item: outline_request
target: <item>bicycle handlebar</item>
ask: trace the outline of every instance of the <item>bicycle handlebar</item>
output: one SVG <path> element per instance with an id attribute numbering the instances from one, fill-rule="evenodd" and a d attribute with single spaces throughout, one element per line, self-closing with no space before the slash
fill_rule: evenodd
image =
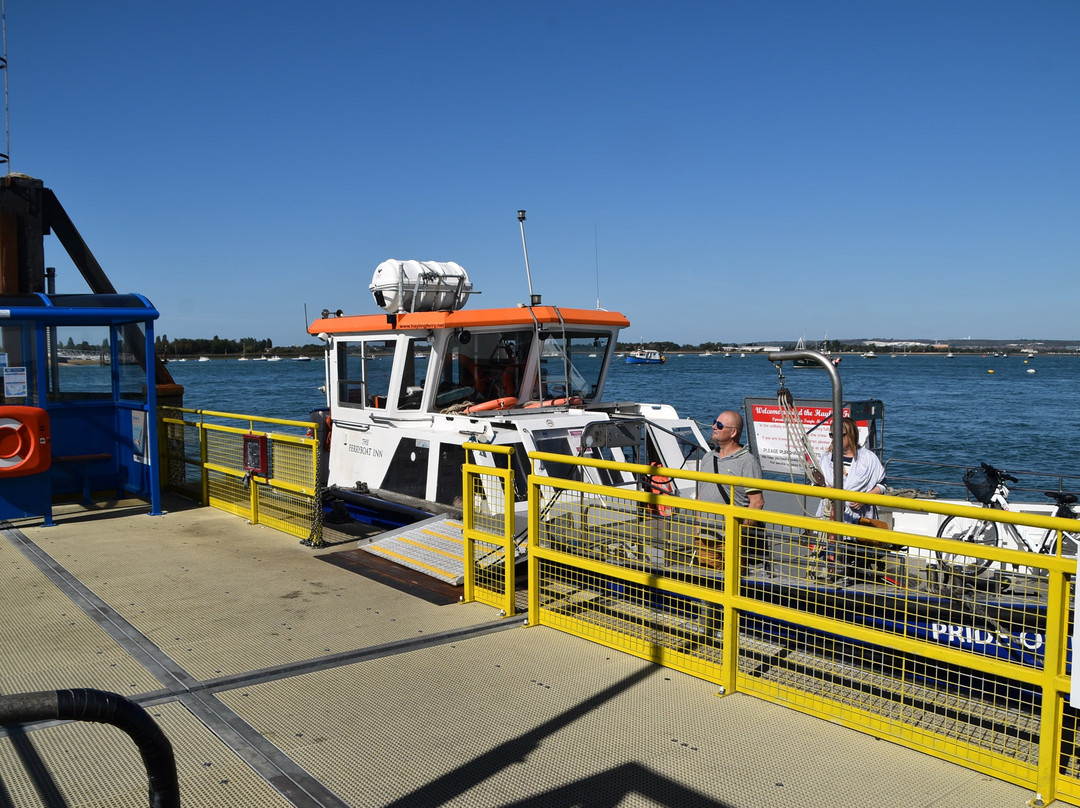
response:
<path id="1" fill-rule="evenodd" d="M 984 470 L 990 475 L 992 475 L 995 479 L 1009 481 L 1016 483 L 1019 482 L 1017 478 L 1005 471 L 997 469 L 989 464 L 982 462 L 981 465 Z"/>

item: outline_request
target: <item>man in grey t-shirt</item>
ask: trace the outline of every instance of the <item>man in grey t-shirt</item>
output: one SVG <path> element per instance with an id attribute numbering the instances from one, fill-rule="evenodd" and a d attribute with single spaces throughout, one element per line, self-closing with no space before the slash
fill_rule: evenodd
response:
<path id="1" fill-rule="evenodd" d="M 716 473 L 747 478 L 759 479 L 763 476 L 759 461 L 740 441 L 743 424 L 742 416 L 736 411 L 723 411 L 717 418 L 713 425 L 710 441 L 714 447 L 698 464 L 698 471 Z M 698 560 L 701 565 L 722 570 L 722 554 L 723 518 L 703 515 L 700 531 L 703 539 L 698 543 Z M 713 482 L 698 482 L 695 487 L 698 500 L 728 504 L 733 489 Z M 765 496 L 759 488 L 735 486 L 733 499 L 730 504 L 762 510 Z M 746 520 L 744 527 L 757 527 L 760 523 L 755 520 Z"/>

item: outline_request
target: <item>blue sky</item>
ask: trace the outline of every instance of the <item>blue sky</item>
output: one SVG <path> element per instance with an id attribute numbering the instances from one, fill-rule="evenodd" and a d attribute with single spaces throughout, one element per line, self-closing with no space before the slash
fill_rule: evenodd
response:
<path id="1" fill-rule="evenodd" d="M 203 2 L 6 0 L 12 170 L 40 178 L 53 189 L 119 291 L 145 293 L 162 313 L 159 335 L 272 338 L 277 345 L 305 342 L 304 308 L 375 312 L 368 288 L 375 266 L 386 258 L 458 261 L 482 293 L 469 306 L 514 305 L 528 296 L 516 210 L 524 208 L 533 286 L 549 304 L 622 310 L 633 323 L 623 339 L 737 342 L 829 337 L 1078 339 L 1076 280 L 1080 259 L 1080 2 L 632 2 Z M 86 291 L 54 237 L 46 261 L 58 268 L 60 291 Z"/>

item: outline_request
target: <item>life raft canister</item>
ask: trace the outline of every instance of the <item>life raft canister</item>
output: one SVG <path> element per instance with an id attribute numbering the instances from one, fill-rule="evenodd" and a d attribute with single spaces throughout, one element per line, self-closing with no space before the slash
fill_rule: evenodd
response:
<path id="1" fill-rule="evenodd" d="M 51 442 L 48 412 L 32 406 L 0 406 L 0 477 L 12 477 L 36 474 L 48 470 L 51 465 Z"/>
<path id="2" fill-rule="evenodd" d="M 663 475 L 651 474 L 645 476 L 644 489 L 649 493 L 670 495 L 675 493 L 675 488 L 671 478 Z M 647 512 L 664 517 L 671 515 L 673 508 L 668 505 L 650 503 L 645 506 Z M 659 468 L 661 463 L 654 461 L 649 465 Z"/>

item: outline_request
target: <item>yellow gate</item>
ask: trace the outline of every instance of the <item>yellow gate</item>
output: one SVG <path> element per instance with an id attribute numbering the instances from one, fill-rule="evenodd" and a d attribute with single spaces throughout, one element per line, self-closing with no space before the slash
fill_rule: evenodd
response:
<path id="1" fill-rule="evenodd" d="M 516 548 L 514 536 L 514 475 L 511 461 L 513 447 L 466 443 L 467 461 L 463 468 L 464 602 L 475 600 L 496 607 L 506 616 L 515 615 L 515 570 Z M 476 453 L 487 453 L 502 459 L 496 467 L 478 465 L 473 461 Z"/>
<path id="2" fill-rule="evenodd" d="M 172 407 L 160 407 L 160 431 L 163 489 L 183 494 L 203 503 L 246 518 L 254 524 L 262 524 L 293 535 L 314 546 L 322 546 L 321 492 L 317 488 L 320 448 L 314 423 Z"/>

